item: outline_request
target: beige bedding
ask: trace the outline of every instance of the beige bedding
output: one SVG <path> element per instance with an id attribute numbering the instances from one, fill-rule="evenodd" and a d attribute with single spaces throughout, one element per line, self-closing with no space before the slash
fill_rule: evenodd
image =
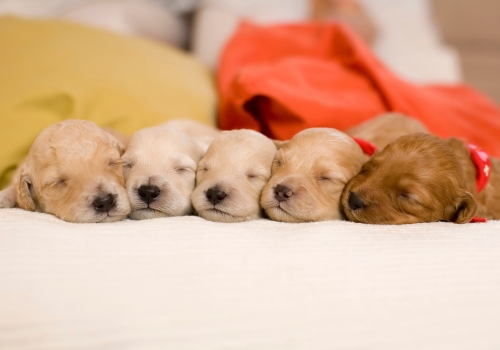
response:
<path id="1" fill-rule="evenodd" d="M 484 224 L 465 224 L 438 223 L 401 226 L 375 226 L 342 222 L 328 222 L 305 224 L 286 224 L 263 220 L 234 224 L 217 224 L 195 217 L 166 218 L 143 221 L 127 221 L 109 224 L 69 224 L 49 215 L 22 211 L 18 209 L 2 209 L 0 213 L 0 349 L 339 349 L 500 349 L 500 220 Z"/>

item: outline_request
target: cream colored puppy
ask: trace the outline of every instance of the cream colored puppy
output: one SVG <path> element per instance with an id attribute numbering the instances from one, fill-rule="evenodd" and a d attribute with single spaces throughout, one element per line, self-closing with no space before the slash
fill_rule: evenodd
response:
<path id="1" fill-rule="evenodd" d="M 124 188 L 123 173 L 120 157 L 124 147 L 118 139 L 91 122 L 80 120 L 67 120 L 48 127 L 38 136 L 31 148 L 28 155 L 15 174 L 12 184 L 0 193 L 0 202 L 3 207 L 11 207 L 16 204 L 23 209 L 48 213 L 66 221 L 83 223 L 110 222 L 124 219 L 130 211 L 130 205 Z"/>
<path id="2" fill-rule="evenodd" d="M 272 167 L 272 176 L 262 191 L 261 204 L 269 218 L 277 221 L 292 222 L 302 222 L 331 220 L 343 218 L 340 208 L 340 197 L 345 184 L 360 171 L 365 159 L 363 152 L 356 142 L 349 136 L 337 130 L 328 128 L 311 128 L 298 133 L 290 141 L 284 142 L 280 145 Z"/>
<path id="3" fill-rule="evenodd" d="M 208 145 L 218 133 L 217 129 L 189 120 L 175 120 L 156 127 L 146 128 L 135 133 L 131 139 L 122 158 L 124 169 L 125 183 L 131 206 L 130 218 L 135 219 L 149 219 L 159 217 L 188 215 L 193 212 L 190 197 L 195 185 L 195 177 L 197 164 L 206 151 Z"/>
<path id="4" fill-rule="evenodd" d="M 194 208 L 200 216 L 211 221 L 226 222 L 239 222 L 258 218 L 262 216 L 262 210 L 259 205 L 259 201 L 262 189 L 270 177 L 273 159 L 276 152 L 276 148 L 272 141 L 260 133 L 250 130 L 223 131 L 212 143 L 208 149 L 206 154 L 199 163 L 196 176 L 197 184 L 191 197 Z"/>

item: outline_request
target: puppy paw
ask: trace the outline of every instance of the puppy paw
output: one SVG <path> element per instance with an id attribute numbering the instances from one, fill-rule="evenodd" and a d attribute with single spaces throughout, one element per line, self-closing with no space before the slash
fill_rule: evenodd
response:
<path id="1" fill-rule="evenodd" d="M 8 187 L 1 191 L 0 192 L 0 208 L 12 208 L 15 206 L 16 202 L 15 188 L 9 187 Z"/>

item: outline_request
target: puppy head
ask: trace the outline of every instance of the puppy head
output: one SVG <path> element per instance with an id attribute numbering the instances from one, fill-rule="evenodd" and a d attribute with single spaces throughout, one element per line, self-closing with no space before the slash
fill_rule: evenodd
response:
<path id="1" fill-rule="evenodd" d="M 123 173 L 120 159 L 121 143 L 92 122 L 77 120 L 68 120 L 53 125 L 47 128 L 38 136 L 30 150 L 25 162 L 22 166 L 18 180 L 17 199 L 18 204 L 21 208 L 32 211 L 36 210 L 52 214 L 64 220 L 71 222 L 108 222 L 120 220 L 126 217 L 130 210 L 129 202 L 124 189 Z"/>
<path id="2" fill-rule="evenodd" d="M 381 152 L 377 152 L 363 167 L 360 173 L 351 180 L 345 188 L 342 197 L 342 204 L 346 215 L 351 221 L 376 224 L 405 224 L 423 222 L 448 221 L 463 223 L 469 222 L 476 212 L 476 204 L 472 195 L 465 190 L 465 178 L 462 166 L 450 145 L 453 140 L 441 140 L 431 135 L 420 133 L 401 137 L 384 148 Z"/>
<path id="3" fill-rule="evenodd" d="M 203 149 L 198 143 L 184 132 L 172 129 L 166 126 L 160 126 L 143 129 L 133 135 L 122 158 L 124 169 L 125 182 L 131 205 L 131 219 L 146 219 L 158 217 L 186 215 L 192 213 L 190 197 L 195 185 L 196 166 L 203 154 Z"/>
<path id="4" fill-rule="evenodd" d="M 233 130 L 223 132 L 214 140 L 208 149 L 206 154 L 199 163 L 196 177 L 197 184 L 191 198 L 194 207 L 200 216 L 209 220 L 223 222 L 234 222 L 250 220 L 262 216 L 259 200 L 262 189 L 270 177 L 271 167 L 276 150 L 273 142 L 260 133 L 249 130 Z"/>
<path id="5" fill-rule="evenodd" d="M 340 198 L 343 188 L 348 181 L 359 172 L 364 160 L 364 156 L 360 148 L 349 136 L 335 129 L 323 128 L 314 128 L 305 130 L 297 134 L 289 141 L 281 144 L 273 162 L 271 178 L 264 188 L 261 199 L 261 204 L 270 218 L 277 221 L 294 222 L 319 221 L 325 220 L 340 219 L 342 215 L 339 206 Z"/>

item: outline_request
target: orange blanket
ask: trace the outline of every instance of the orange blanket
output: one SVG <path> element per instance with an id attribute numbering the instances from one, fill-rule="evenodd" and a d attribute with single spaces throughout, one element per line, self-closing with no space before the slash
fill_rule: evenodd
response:
<path id="1" fill-rule="evenodd" d="M 361 41 L 344 26 L 336 24 L 315 23 L 284 25 L 265 27 L 244 23 L 239 28 L 222 53 L 218 75 L 218 87 L 221 99 L 219 115 L 219 126 L 223 129 L 248 128 L 260 131 L 273 138 L 286 140 L 305 128 L 323 126 L 344 130 L 385 112 L 396 111 L 415 117 L 426 125 L 430 132 L 441 137 L 457 136 L 483 147 L 490 155 L 500 156 L 500 109 L 485 97 L 466 86 L 419 86 L 403 81 L 386 68 Z"/>

